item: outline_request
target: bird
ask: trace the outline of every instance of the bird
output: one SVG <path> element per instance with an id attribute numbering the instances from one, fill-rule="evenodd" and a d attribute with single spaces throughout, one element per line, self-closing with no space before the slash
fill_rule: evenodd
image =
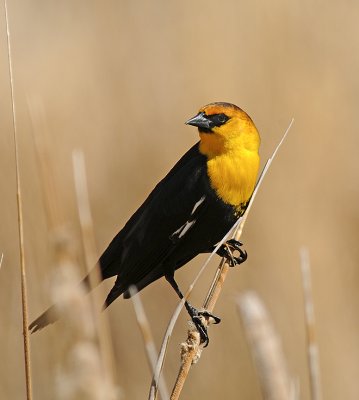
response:
<path id="1" fill-rule="evenodd" d="M 155 187 L 143 203 L 113 239 L 98 260 L 102 281 L 116 276 L 115 282 L 105 301 L 105 309 L 121 295 L 125 298 L 131 297 L 130 287 L 135 286 L 138 292 L 153 282 L 164 277 L 182 300 L 183 295 L 175 279 L 175 271 L 189 262 L 199 254 L 212 252 L 216 246 L 244 213 L 255 187 L 260 161 L 259 153 L 260 136 L 254 123 L 247 113 L 237 106 L 226 102 L 215 102 L 201 107 L 196 115 L 185 122 L 188 125 L 197 127 L 200 140 L 191 147 L 179 160 L 169 172 Z M 186 300 L 185 307 L 200 335 L 201 342 L 207 345 L 209 340 L 207 330 L 202 317 L 212 318 L 216 324 L 221 320 L 207 311 L 197 309 Z M 219 247 L 217 254 L 222 257 L 226 257 L 231 267 L 246 261 L 247 253 L 241 247 L 242 243 L 232 239 Z M 31 332 L 36 332 L 55 320 L 50 315 L 51 308 L 29 325 Z M 82 281 L 89 288 L 89 275 Z M 235 251 L 239 251 L 239 256 L 234 256 Z"/>

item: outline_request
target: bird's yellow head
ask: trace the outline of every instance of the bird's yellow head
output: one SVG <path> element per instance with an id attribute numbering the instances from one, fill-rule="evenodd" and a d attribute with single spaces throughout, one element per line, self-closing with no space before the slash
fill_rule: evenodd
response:
<path id="1" fill-rule="evenodd" d="M 196 116 L 185 123 L 198 127 L 200 138 L 199 151 L 207 157 L 207 172 L 211 185 L 221 199 L 226 203 L 235 206 L 239 216 L 242 214 L 253 192 L 259 167 L 259 152 L 260 138 L 257 130 L 252 120 L 245 112 L 235 105 L 227 103 L 212 103 L 201 108 Z"/>
<path id="2" fill-rule="evenodd" d="M 260 138 L 257 130 L 251 118 L 241 109 L 235 105 L 229 103 L 219 102 L 215 102 L 207 105 L 201 108 L 196 116 L 188 120 L 186 124 L 192 125 L 198 127 L 199 133 L 201 139 L 200 146 L 200 152 L 211 158 L 224 153 L 233 152 L 237 152 L 240 150 L 246 150 L 258 152 L 260 142 Z"/>

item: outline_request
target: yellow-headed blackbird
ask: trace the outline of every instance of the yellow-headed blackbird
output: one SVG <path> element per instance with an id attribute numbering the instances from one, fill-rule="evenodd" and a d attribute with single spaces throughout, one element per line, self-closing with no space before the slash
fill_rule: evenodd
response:
<path id="1" fill-rule="evenodd" d="M 259 153 L 260 138 L 256 128 L 250 117 L 242 110 L 233 104 L 217 102 L 207 105 L 200 109 L 196 116 L 188 120 L 186 124 L 198 127 L 200 139 L 177 163 L 152 192 L 112 241 L 99 260 L 102 279 L 118 276 L 116 281 L 106 300 L 106 307 L 123 294 L 124 299 L 130 297 L 129 287 L 134 284 L 139 291 L 154 281 L 164 276 L 175 290 L 179 297 L 183 297 L 174 278 L 174 272 L 200 253 L 211 252 L 243 213 L 254 189 L 259 166 Z M 219 255 L 227 257 L 232 265 L 243 262 L 246 258 L 246 252 L 240 249 L 240 243 L 232 240 L 218 251 Z M 208 313 L 199 311 L 186 302 L 185 306 L 200 333 L 202 341 L 208 342 L 206 327 L 202 324 L 200 316 L 212 316 Z M 30 325 L 33 332 L 52 322 L 45 313 Z M 234 257 L 228 248 L 239 251 L 240 257 Z M 213 316 L 217 323 L 220 319 Z"/>

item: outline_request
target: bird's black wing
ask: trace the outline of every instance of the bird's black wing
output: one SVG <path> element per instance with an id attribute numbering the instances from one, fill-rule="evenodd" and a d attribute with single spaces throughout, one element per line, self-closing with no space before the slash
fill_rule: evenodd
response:
<path id="1" fill-rule="evenodd" d="M 209 187 L 206 169 L 206 157 L 199 152 L 197 143 L 183 156 L 167 175 L 154 189 L 145 201 L 116 236 L 101 257 L 99 261 L 101 267 L 103 278 L 118 275 L 115 286 L 107 301 L 108 304 L 128 289 L 131 284 L 136 284 L 151 276 L 150 282 L 165 274 L 159 267 L 164 261 L 168 259 L 181 242 L 187 239 L 189 231 L 197 226 L 200 214 L 206 210 L 207 206 L 206 198 Z M 203 245 L 199 242 L 191 244 L 193 256 L 184 255 L 185 258 L 192 258 L 202 250 Z M 196 220 L 196 224 L 192 221 Z"/>

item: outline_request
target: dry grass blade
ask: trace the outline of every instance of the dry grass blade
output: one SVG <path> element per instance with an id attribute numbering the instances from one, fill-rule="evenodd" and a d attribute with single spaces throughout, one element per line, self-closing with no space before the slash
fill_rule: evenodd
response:
<path id="1" fill-rule="evenodd" d="M 14 87 L 12 61 L 10 35 L 7 2 L 4 0 L 6 26 L 8 59 L 9 73 L 10 81 L 13 131 L 15 155 L 15 164 L 17 200 L 18 227 L 20 262 L 21 280 L 22 315 L 23 340 L 24 350 L 25 371 L 26 387 L 26 395 L 28 400 L 32 400 L 31 360 L 30 352 L 29 333 L 27 328 L 28 324 L 28 302 L 26 278 L 25 253 L 24 246 L 23 217 L 21 191 L 21 183 L 19 167 L 19 158 L 17 134 L 16 115 L 14 96 Z"/>
<path id="2" fill-rule="evenodd" d="M 148 359 L 149 365 L 153 374 L 154 374 L 156 365 L 157 357 L 157 353 L 150 326 L 142 303 L 140 295 L 134 285 L 129 288 L 132 302 L 134 307 L 136 318 L 141 332 L 145 347 L 146 353 Z M 167 387 L 163 377 L 161 375 L 159 383 L 159 392 L 162 399 L 165 400 L 169 399 L 169 395 Z"/>
<path id="3" fill-rule="evenodd" d="M 3 252 L 1 255 L 0 264 L 0 269 L 1 269 L 4 256 Z"/>
<path id="4" fill-rule="evenodd" d="M 199 337 L 196 343 L 194 340 L 194 328 L 189 330 L 187 341 L 182 344 L 182 360 L 181 365 L 172 393 L 171 399 L 174 400 L 178 399 L 181 392 L 191 366 L 195 362 L 199 359 L 202 350 L 200 346 Z M 244 215 L 235 225 L 230 231 L 234 230 L 234 237 L 237 241 L 240 239 L 243 229 L 254 200 L 266 174 L 280 147 L 284 141 L 288 133 L 292 126 L 294 119 L 292 119 L 282 138 L 271 156 L 266 163 L 261 174 L 254 191 L 248 206 Z M 213 279 L 209 290 L 203 304 L 203 308 L 211 312 L 212 312 L 221 292 L 229 267 L 228 263 L 223 259 L 220 264 Z M 208 325 L 208 320 L 204 322 Z"/>
<path id="5" fill-rule="evenodd" d="M 173 331 L 176 322 L 184 304 L 186 296 L 180 302 L 176 308 L 171 318 L 164 336 L 161 346 L 159 355 L 156 363 L 152 380 L 148 399 L 153 400 L 157 398 L 157 396 L 161 374 L 164 363 L 166 353 L 170 337 Z"/>
<path id="6" fill-rule="evenodd" d="M 266 174 L 275 157 L 276 157 L 277 153 L 282 145 L 288 134 L 294 122 L 294 121 L 293 117 L 281 139 L 277 146 L 276 147 L 272 155 L 267 161 L 262 171 L 253 193 L 251 199 L 244 215 L 243 216 L 243 223 L 239 224 L 235 231 L 234 237 L 237 238 L 241 236 L 244 226 L 246 220 L 253 203 L 254 200 Z"/>
<path id="7" fill-rule="evenodd" d="M 319 349 L 316 341 L 315 328 L 315 320 L 314 307 L 312 295 L 312 290 L 309 254 L 308 249 L 303 247 L 300 251 L 301 267 L 304 302 L 305 313 L 306 331 L 307 345 L 308 363 L 310 379 L 311 397 L 312 400 L 321 400 L 322 396 L 319 361 Z"/>
<path id="8" fill-rule="evenodd" d="M 84 251 L 86 260 L 87 271 L 89 274 L 89 283 L 91 288 L 96 287 L 100 282 L 100 274 L 99 269 L 95 267 L 97 260 L 97 255 L 93 223 L 89 201 L 85 165 L 84 156 L 82 151 L 77 150 L 72 153 L 73 159 L 73 169 L 78 209 L 80 221 Z M 113 360 L 113 352 L 108 321 L 105 314 L 101 313 L 103 297 L 99 291 L 91 292 L 91 299 L 93 303 L 93 308 L 96 328 L 99 340 L 100 352 L 103 363 L 104 370 L 106 371 L 106 375 L 110 381 L 114 381 Z"/>
<path id="9" fill-rule="evenodd" d="M 280 341 L 274 329 L 273 325 L 263 304 L 257 295 L 253 292 L 248 292 L 239 296 L 237 302 L 238 310 L 251 351 L 259 379 L 260 385 L 264 399 L 269 400 L 293 400 L 297 398 L 294 385 L 292 384 L 287 371 L 286 364 Z"/>

